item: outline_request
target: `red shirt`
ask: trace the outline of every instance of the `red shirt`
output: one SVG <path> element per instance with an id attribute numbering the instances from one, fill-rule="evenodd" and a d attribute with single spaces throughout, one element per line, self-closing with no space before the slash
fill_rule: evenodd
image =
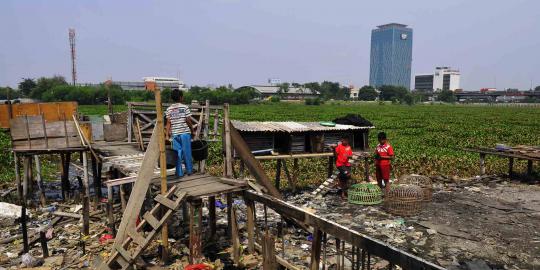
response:
<path id="1" fill-rule="evenodd" d="M 340 144 L 335 148 L 336 156 L 336 165 L 337 167 L 344 166 L 351 166 L 349 162 L 348 161 L 349 157 L 352 157 L 352 152 L 351 147 L 350 145 L 346 146 L 344 146 Z"/>
<path id="2" fill-rule="evenodd" d="M 383 144 L 379 144 L 377 145 L 375 153 L 379 155 L 381 157 L 389 157 L 394 156 L 394 151 L 391 145 L 387 143 Z M 375 164 L 378 165 L 390 165 L 390 160 L 388 159 L 376 159 Z"/>

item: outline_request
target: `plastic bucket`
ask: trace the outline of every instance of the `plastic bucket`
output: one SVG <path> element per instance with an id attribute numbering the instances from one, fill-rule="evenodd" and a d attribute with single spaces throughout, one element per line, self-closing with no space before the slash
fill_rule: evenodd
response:
<path id="1" fill-rule="evenodd" d="M 191 145 L 192 151 L 192 156 L 193 160 L 197 161 L 201 161 L 207 159 L 208 157 L 208 145 L 207 141 L 201 140 L 194 140 L 196 141 L 192 141 Z"/>

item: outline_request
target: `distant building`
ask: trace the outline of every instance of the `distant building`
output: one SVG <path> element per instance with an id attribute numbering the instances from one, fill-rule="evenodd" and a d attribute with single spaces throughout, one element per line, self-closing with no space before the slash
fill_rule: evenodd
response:
<path id="1" fill-rule="evenodd" d="M 166 88 L 184 90 L 182 91 L 186 91 L 189 89 L 185 86 L 184 82 L 176 78 L 160 77 L 144 77 L 142 81 L 110 81 L 110 83 L 116 85 L 120 86 L 124 90 L 130 91 L 133 90 L 154 90 L 157 86 L 162 90 Z M 85 83 L 77 85 L 84 86 L 99 86 L 101 83 Z"/>
<path id="2" fill-rule="evenodd" d="M 351 100 L 357 100 L 358 98 L 359 91 L 360 89 L 355 87 L 351 87 L 353 88 L 350 88 L 350 96 L 349 96 Z"/>
<path id="3" fill-rule="evenodd" d="M 370 85 L 376 88 L 385 85 L 403 86 L 408 89 L 410 88 L 412 57 L 413 30 L 406 25 L 394 23 L 382 25 L 372 30 L 371 41 L 370 72 Z"/>
<path id="4" fill-rule="evenodd" d="M 418 90 L 429 91 L 435 91 L 448 90 L 455 91 L 460 89 L 460 74 L 459 70 L 453 69 L 449 67 L 436 67 L 434 74 L 424 74 L 415 76 L 415 85 L 414 89 Z"/>
<path id="5" fill-rule="evenodd" d="M 251 86 L 244 86 L 252 88 L 260 94 L 262 99 L 274 96 L 279 96 L 285 100 L 302 100 L 308 98 L 315 98 L 320 96 L 320 93 L 317 91 L 309 89 L 311 88 L 299 87 L 295 87 L 289 86 L 288 91 L 280 91 L 280 87 L 276 85 L 249 85 Z"/>

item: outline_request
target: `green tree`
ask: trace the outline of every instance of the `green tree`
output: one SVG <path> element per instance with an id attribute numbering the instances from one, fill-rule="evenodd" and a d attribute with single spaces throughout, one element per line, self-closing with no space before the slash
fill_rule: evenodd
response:
<path id="1" fill-rule="evenodd" d="M 68 85 L 68 84 L 63 76 L 59 76 L 57 75 L 55 76 L 50 78 L 44 77 L 39 78 L 37 81 L 36 87 L 31 90 L 30 97 L 31 97 L 35 99 L 40 99 L 42 98 L 42 94 L 48 90 L 49 90 L 56 86 L 64 85 Z"/>
<path id="2" fill-rule="evenodd" d="M 318 92 L 321 92 L 321 85 L 317 82 L 312 82 L 308 83 L 304 83 L 304 87 L 310 89 L 311 93 L 314 94 Z"/>
<path id="3" fill-rule="evenodd" d="M 367 101 L 371 101 L 375 100 L 378 96 L 378 94 L 376 90 L 372 86 L 368 86 L 366 85 L 359 89 L 358 95 L 358 99 L 361 100 Z"/>
<path id="4" fill-rule="evenodd" d="M 453 103 L 456 101 L 456 98 L 453 91 L 447 90 L 442 90 L 437 96 L 437 100 L 440 101 L 444 102 Z"/>
<path id="5" fill-rule="evenodd" d="M 379 94 L 380 99 L 387 101 L 396 101 L 394 100 L 400 101 L 404 100 L 405 97 L 409 92 L 406 88 L 402 86 L 384 85 L 380 87 L 379 86 L 380 96 Z"/>
<path id="6" fill-rule="evenodd" d="M 36 81 L 35 83 L 34 79 L 28 78 L 23 78 L 23 80 L 18 84 L 18 88 L 20 92 L 21 93 L 25 96 L 29 96 L 32 90 L 36 87 Z"/>
<path id="7" fill-rule="evenodd" d="M 536 91 L 540 92 L 540 85 L 535 87 L 534 91 Z"/>
<path id="8" fill-rule="evenodd" d="M 9 87 L 0 87 L 0 99 L 8 99 L 8 95 L 9 95 L 9 99 L 15 99 L 20 97 L 20 92 L 13 89 Z"/>
<path id="9" fill-rule="evenodd" d="M 281 96 L 282 95 L 289 92 L 290 84 L 288 83 L 283 83 L 279 84 L 278 94 Z"/>

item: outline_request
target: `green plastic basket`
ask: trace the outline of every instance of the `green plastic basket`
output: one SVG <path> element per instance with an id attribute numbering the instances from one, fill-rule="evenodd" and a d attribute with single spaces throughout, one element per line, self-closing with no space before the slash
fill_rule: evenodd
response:
<path id="1" fill-rule="evenodd" d="M 382 193 L 380 189 L 377 185 L 369 183 L 361 183 L 359 184 L 355 184 L 350 187 L 348 191 L 348 199 L 349 203 L 357 204 L 362 205 L 373 205 L 381 203 L 383 201 L 382 197 Z"/>

